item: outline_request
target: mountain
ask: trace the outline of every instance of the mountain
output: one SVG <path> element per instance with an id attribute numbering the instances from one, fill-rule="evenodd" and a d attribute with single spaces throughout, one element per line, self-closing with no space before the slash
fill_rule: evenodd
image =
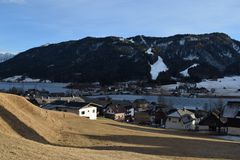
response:
<path id="1" fill-rule="evenodd" d="M 16 55 L 9 53 L 0 53 L 0 63 L 1 63 L 10 59 L 14 57 Z"/>
<path id="2" fill-rule="evenodd" d="M 229 36 L 223 33 L 210 33 L 212 34 L 190 35 L 192 34 L 178 35 L 167 37 L 153 37 L 139 36 L 127 38 L 111 37 L 100 38 L 88 37 L 75 41 L 69 41 L 56 44 L 50 44 L 31 49 L 21 53 L 9 60 L 0 64 L 0 77 L 1 79 L 17 75 L 24 75 L 33 78 L 44 79 L 48 79 L 52 81 L 63 82 L 94 82 L 98 81 L 104 83 L 110 83 L 119 81 L 138 80 L 144 80 L 165 83 L 170 83 L 176 81 L 199 81 L 202 79 L 209 79 L 232 75 L 236 75 L 240 74 L 240 42 L 230 38 Z"/>

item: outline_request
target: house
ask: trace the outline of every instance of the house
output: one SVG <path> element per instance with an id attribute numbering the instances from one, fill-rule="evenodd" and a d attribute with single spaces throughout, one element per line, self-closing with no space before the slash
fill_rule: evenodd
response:
<path id="1" fill-rule="evenodd" d="M 136 99 L 133 103 L 133 107 L 134 107 L 136 111 L 140 112 L 144 112 L 149 110 L 150 108 L 150 104 L 147 100 L 143 99 Z"/>
<path id="2" fill-rule="evenodd" d="M 199 130 L 207 130 L 213 133 L 220 134 L 226 134 L 227 132 L 227 128 L 225 122 L 226 124 L 227 120 L 221 117 L 221 112 L 216 110 L 211 112 L 199 122 L 198 127 Z M 207 126 L 208 128 L 205 127 Z"/>
<path id="3" fill-rule="evenodd" d="M 169 114 L 175 111 L 175 109 L 171 108 L 173 107 L 168 106 L 161 104 L 163 105 L 158 105 L 154 107 L 151 111 L 151 121 L 152 125 L 164 127 Z"/>
<path id="4" fill-rule="evenodd" d="M 41 108 L 52 110 L 67 112 L 73 113 L 78 115 L 82 117 L 87 117 L 92 120 L 98 119 L 97 118 L 98 113 L 99 115 L 98 108 L 99 110 L 103 107 L 102 106 L 94 103 L 78 102 L 71 102 L 59 100 L 58 100 L 51 103 L 45 105 Z"/>
<path id="5" fill-rule="evenodd" d="M 96 120 L 97 118 L 97 107 L 93 105 L 90 103 L 85 106 L 79 109 L 79 116 L 82 117 L 87 117 L 91 120 Z"/>
<path id="6" fill-rule="evenodd" d="M 151 117 L 152 119 L 150 111 L 142 111 L 140 112 L 136 112 L 134 117 L 134 121 L 136 124 L 145 125 L 150 125 L 151 123 Z"/>
<path id="7" fill-rule="evenodd" d="M 135 111 L 133 107 L 131 102 L 129 101 L 123 101 L 113 100 L 108 104 L 107 104 L 104 110 L 104 115 L 106 118 L 110 118 L 115 120 L 120 121 L 132 122 L 134 119 Z"/>
<path id="8" fill-rule="evenodd" d="M 127 111 L 128 110 L 124 107 L 130 105 L 129 102 L 130 101 L 111 101 L 106 107 L 104 111 L 104 115 L 106 118 L 110 118 L 117 121 L 125 121 L 125 114 Z"/>
<path id="9" fill-rule="evenodd" d="M 125 116 L 125 121 L 128 122 L 133 122 L 134 121 L 135 111 L 134 107 L 130 104 L 131 105 L 126 105 L 125 108 L 126 109 Z"/>
<path id="10" fill-rule="evenodd" d="M 228 102 L 225 106 L 224 108 L 223 115 L 222 117 L 227 119 L 226 125 L 228 128 L 228 134 L 236 135 L 240 135 L 240 102 L 235 101 L 235 103 L 233 100 L 232 102 Z"/>
<path id="11" fill-rule="evenodd" d="M 119 104 L 112 104 L 108 106 L 105 110 L 105 116 L 106 118 L 110 118 L 117 121 L 125 121 L 125 116 L 126 108 L 123 106 Z"/>
<path id="12" fill-rule="evenodd" d="M 181 109 L 178 109 L 174 112 L 168 115 L 167 117 L 168 117 L 166 121 L 165 128 L 174 129 L 182 129 L 191 130 L 195 130 L 195 126 L 196 118 L 194 113 L 189 111 L 185 108 Z"/>

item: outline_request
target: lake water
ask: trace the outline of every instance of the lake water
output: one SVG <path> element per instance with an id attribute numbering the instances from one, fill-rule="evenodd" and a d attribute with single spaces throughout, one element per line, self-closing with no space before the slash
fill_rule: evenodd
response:
<path id="1" fill-rule="evenodd" d="M 25 91 L 29 89 L 31 89 L 44 90 L 42 89 L 49 91 L 51 93 L 59 93 L 66 92 L 70 89 L 64 88 L 69 84 L 65 83 L 14 83 L 4 82 L 0 82 L 0 90 L 8 90 L 14 87 L 25 90 Z"/>
<path id="2" fill-rule="evenodd" d="M 240 99 L 225 98 L 220 98 L 222 99 L 216 98 L 191 98 L 183 97 L 163 96 L 159 96 L 139 95 L 101 95 L 99 96 L 88 96 L 89 98 L 93 98 L 108 97 L 113 99 L 114 100 L 128 100 L 132 102 L 137 99 L 145 99 L 150 102 L 163 103 L 172 106 L 176 108 L 182 108 L 184 107 L 190 109 L 194 109 L 198 108 L 201 109 L 208 110 L 215 107 L 220 104 L 225 104 L 229 101 L 240 101 Z M 66 88 L 65 87 L 69 84 L 65 83 L 18 83 L 0 82 L 0 90 L 8 90 L 12 88 L 13 87 L 19 88 L 24 90 L 33 89 L 43 90 L 43 89 L 48 91 L 51 93 L 65 93 L 71 90 Z"/>
<path id="3" fill-rule="evenodd" d="M 163 96 L 157 96 L 139 95 L 106 95 L 102 96 L 87 96 L 90 98 L 101 98 L 108 97 L 114 100 L 128 100 L 132 102 L 137 99 L 145 99 L 150 102 L 160 103 L 164 103 L 170 106 L 172 106 L 176 108 L 182 108 L 184 107 L 188 109 L 194 109 L 198 108 L 199 109 L 208 110 L 214 108 L 219 105 L 223 105 L 227 103 L 229 101 L 240 101 L 240 99 L 232 98 L 191 98 L 183 97 Z"/>

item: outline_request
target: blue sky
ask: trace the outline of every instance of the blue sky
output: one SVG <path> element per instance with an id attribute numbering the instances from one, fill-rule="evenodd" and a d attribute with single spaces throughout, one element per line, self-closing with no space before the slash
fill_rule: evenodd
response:
<path id="1" fill-rule="evenodd" d="M 112 35 L 117 36 L 128 37 L 137 35 L 158 36 L 168 36 L 176 34 L 181 34 L 190 33 L 197 34 L 215 32 L 223 32 L 229 34 L 232 38 L 240 40 L 240 0 L 148 0 L 0 0 L 0 52 L 12 52 L 17 53 L 33 47 L 48 43 L 55 43 L 63 41 L 78 39 L 88 36 L 94 36 L 99 37 Z"/>

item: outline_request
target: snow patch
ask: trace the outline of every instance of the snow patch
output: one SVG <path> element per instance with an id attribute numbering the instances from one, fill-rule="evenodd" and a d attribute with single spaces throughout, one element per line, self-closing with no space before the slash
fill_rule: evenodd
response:
<path id="1" fill-rule="evenodd" d="M 143 44 L 147 45 L 146 41 L 144 40 L 143 36 L 140 36 L 141 39 Z"/>
<path id="2" fill-rule="evenodd" d="M 20 82 L 31 83 L 44 82 L 49 83 L 52 81 L 48 80 L 44 80 L 42 81 L 39 79 L 33 79 L 26 76 L 19 75 L 15 75 L 17 76 L 9 77 L 1 80 L 4 82 Z"/>
<path id="3" fill-rule="evenodd" d="M 225 52 L 227 53 L 223 53 L 223 56 L 227 57 L 232 58 L 232 54 L 229 52 Z"/>
<path id="4" fill-rule="evenodd" d="M 181 39 L 179 42 L 180 45 L 185 45 L 185 39 Z"/>
<path id="5" fill-rule="evenodd" d="M 199 39 L 195 37 L 189 37 L 189 40 L 192 41 L 198 41 Z"/>
<path id="6" fill-rule="evenodd" d="M 163 72 L 168 70 L 168 68 L 165 64 L 160 56 L 158 56 L 158 60 L 152 65 L 149 66 L 151 66 L 151 70 L 150 72 L 152 80 L 156 80 L 160 72 Z"/>
<path id="7" fill-rule="evenodd" d="M 154 55 L 153 51 L 152 53 L 152 48 L 150 48 L 144 53 L 146 53 L 150 55 Z"/>
<path id="8" fill-rule="evenodd" d="M 210 94 L 220 96 L 239 96 L 240 94 L 240 76 L 231 76 L 233 77 L 229 77 L 219 78 L 214 80 L 208 79 L 210 80 L 204 80 L 201 82 L 197 83 L 197 88 L 203 88 L 201 87 L 208 89 L 210 92 L 210 90 L 214 90 L 214 92 Z M 176 89 L 176 87 L 179 87 L 180 85 L 180 83 L 176 83 L 178 84 L 164 85 L 163 84 L 162 88 L 167 91 L 172 91 Z"/>
<path id="9" fill-rule="evenodd" d="M 224 89 L 222 88 L 231 89 L 237 90 L 235 89 L 240 89 L 240 76 L 234 76 L 232 77 L 227 77 L 221 78 L 214 80 L 206 80 L 201 82 L 196 85 L 199 87 L 203 87 L 208 88 L 212 87 L 215 88 L 219 88 Z"/>
<path id="10" fill-rule="evenodd" d="M 187 61 L 199 60 L 199 57 L 195 55 L 190 55 L 187 57 L 182 58 Z"/>
<path id="11" fill-rule="evenodd" d="M 200 64 L 193 64 L 193 65 L 184 70 L 185 71 L 180 72 L 180 74 L 181 74 L 185 77 L 189 77 L 190 76 L 188 72 L 189 69 L 193 68 L 198 66 Z"/>
<path id="12" fill-rule="evenodd" d="M 239 53 L 240 55 L 240 48 L 237 44 L 233 43 L 232 42 L 233 49 Z"/>
<path id="13" fill-rule="evenodd" d="M 51 43 L 47 43 L 41 46 L 42 47 L 46 47 L 50 45 L 51 45 Z"/>
<path id="14" fill-rule="evenodd" d="M 134 43 L 135 43 L 133 39 L 130 39 L 129 42 Z"/>
<path id="15" fill-rule="evenodd" d="M 162 43 L 158 44 L 159 47 L 163 47 L 166 48 L 174 42 L 172 41 L 168 41 L 170 42 Z"/>
<path id="16" fill-rule="evenodd" d="M 121 41 L 125 41 L 125 38 L 121 37 L 119 37 L 120 42 Z"/>

